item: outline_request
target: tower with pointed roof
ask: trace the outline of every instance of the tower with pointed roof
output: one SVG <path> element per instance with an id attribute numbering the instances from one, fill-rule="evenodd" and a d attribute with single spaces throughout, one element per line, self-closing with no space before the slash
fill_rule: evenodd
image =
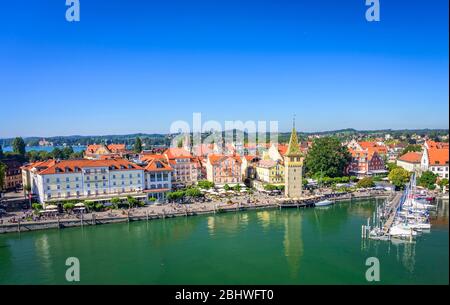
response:
<path id="1" fill-rule="evenodd" d="M 290 198 L 300 198 L 302 194 L 302 178 L 303 160 L 298 141 L 297 134 L 295 127 L 295 117 L 293 121 L 293 126 L 288 147 L 287 151 L 284 157 L 285 171 L 285 197 Z"/>

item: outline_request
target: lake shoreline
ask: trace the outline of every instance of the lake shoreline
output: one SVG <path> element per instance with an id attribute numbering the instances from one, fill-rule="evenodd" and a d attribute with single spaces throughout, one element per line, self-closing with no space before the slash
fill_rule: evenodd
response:
<path id="1" fill-rule="evenodd" d="M 146 215 L 130 215 L 110 217 L 97 217 L 96 213 L 91 213 L 91 217 L 87 217 L 67 219 L 48 220 L 36 222 L 22 222 L 3 224 L 0 227 L 0 234 L 29 232 L 38 230 L 55 229 L 61 229 L 73 227 L 93 226 L 98 225 L 118 223 L 140 221 L 148 221 L 158 219 L 204 215 L 216 214 L 232 212 L 242 212 L 240 211 L 281 208 L 275 203 L 265 203 L 261 204 L 256 204 L 241 206 L 223 206 L 216 210 L 214 207 L 208 209 L 197 211 L 189 211 L 164 213 L 153 213 L 151 214 L 146 211 Z M 383 194 L 381 195 L 357 196 L 344 196 L 333 198 L 336 202 L 357 200 L 370 199 L 388 199 L 390 194 Z M 289 208 L 305 208 L 301 206 L 293 206 Z"/>

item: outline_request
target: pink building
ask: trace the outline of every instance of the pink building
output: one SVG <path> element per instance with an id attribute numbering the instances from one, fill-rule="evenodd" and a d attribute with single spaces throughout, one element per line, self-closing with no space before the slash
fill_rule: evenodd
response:
<path id="1" fill-rule="evenodd" d="M 242 183 L 241 167 L 242 161 L 240 156 L 236 155 L 224 155 L 212 154 L 208 156 L 206 165 L 207 179 L 215 184 Z"/>

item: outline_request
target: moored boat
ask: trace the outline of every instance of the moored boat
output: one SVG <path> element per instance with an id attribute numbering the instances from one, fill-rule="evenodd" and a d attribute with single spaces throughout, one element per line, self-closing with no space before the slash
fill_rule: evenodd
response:
<path id="1" fill-rule="evenodd" d="M 324 206 L 328 206 L 333 204 L 333 201 L 326 199 L 327 200 L 323 200 L 316 203 L 315 204 L 316 207 Z"/>

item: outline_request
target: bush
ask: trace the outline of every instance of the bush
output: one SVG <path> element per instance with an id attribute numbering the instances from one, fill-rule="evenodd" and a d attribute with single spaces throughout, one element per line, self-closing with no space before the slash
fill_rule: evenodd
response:
<path id="1" fill-rule="evenodd" d="M 127 196 L 127 201 L 131 209 L 132 208 L 138 206 L 139 202 L 136 198 L 129 196 Z"/>
<path id="2" fill-rule="evenodd" d="M 94 207 L 95 211 L 101 211 L 105 208 L 103 204 L 101 203 L 96 203 Z"/>
<path id="3" fill-rule="evenodd" d="M 370 177 L 366 177 L 357 182 L 357 187 L 360 188 L 370 188 L 375 186 L 375 184 L 372 178 Z"/>
<path id="4" fill-rule="evenodd" d="M 33 203 L 32 205 L 32 209 L 35 210 L 42 210 L 42 208 L 43 208 L 41 204 L 37 203 Z"/>
<path id="5" fill-rule="evenodd" d="M 265 185 L 264 186 L 264 190 L 268 191 L 272 191 L 277 189 L 277 187 L 275 185 L 271 184 L 267 184 Z"/>
<path id="6" fill-rule="evenodd" d="M 209 189 L 214 187 L 214 183 L 210 181 L 206 180 L 201 180 L 197 182 L 198 187 L 202 189 Z"/>
<path id="7" fill-rule="evenodd" d="M 190 188 L 185 191 L 185 195 L 191 197 L 201 197 L 202 195 L 201 191 L 197 188 Z"/>
<path id="8" fill-rule="evenodd" d="M 63 204 L 63 209 L 66 211 L 70 211 L 74 209 L 75 205 L 72 203 L 67 203 Z"/>

